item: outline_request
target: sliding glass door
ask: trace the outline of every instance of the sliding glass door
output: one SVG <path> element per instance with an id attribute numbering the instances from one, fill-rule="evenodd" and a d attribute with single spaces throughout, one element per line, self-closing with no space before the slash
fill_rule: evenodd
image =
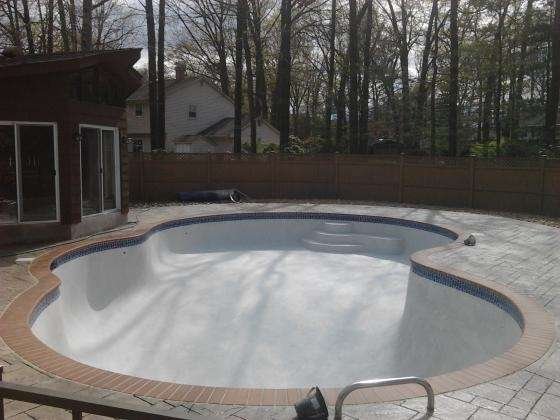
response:
<path id="1" fill-rule="evenodd" d="M 100 213 L 102 209 L 100 197 L 101 197 L 101 187 L 100 178 L 102 173 L 100 155 L 100 145 L 99 130 L 91 128 L 82 128 L 81 132 L 82 136 L 81 147 L 81 172 L 82 194 L 82 214 L 87 215 Z"/>
<path id="2" fill-rule="evenodd" d="M 45 123 L 0 122 L 0 223 L 55 221 L 59 219 L 58 198 L 58 171 L 56 128 L 55 124 Z"/>
<path id="3" fill-rule="evenodd" d="M 54 130 L 53 126 L 19 125 L 19 144 L 21 187 L 20 198 L 20 221 L 42 221 L 55 220 L 57 216 L 56 183 L 56 171 L 54 141 Z"/>
<path id="4" fill-rule="evenodd" d="M 12 223 L 18 221 L 17 192 L 17 176 L 16 163 L 15 140 L 15 125 L 0 125 L 0 223 Z"/>
<path id="5" fill-rule="evenodd" d="M 120 180 L 116 170 L 119 166 L 118 143 L 117 129 L 109 128 L 90 126 L 81 126 L 81 172 L 82 194 L 82 215 L 90 215 L 117 209 L 119 205 Z"/>

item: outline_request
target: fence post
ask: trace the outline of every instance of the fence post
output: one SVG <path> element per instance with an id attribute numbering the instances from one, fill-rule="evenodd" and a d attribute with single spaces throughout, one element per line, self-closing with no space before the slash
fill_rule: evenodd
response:
<path id="1" fill-rule="evenodd" d="M 470 181 L 470 191 L 469 202 L 470 208 L 474 208 L 475 190 L 475 156 L 471 154 L 469 163 Z"/>
<path id="2" fill-rule="evenodd" d="M 144 169 L 145 171 L 144 162 L 144 152 L 142 149 L 140 152 L 140 174 L 139 178 L 140 186 L 140 196 L 142 201 L 145 202 L 145 189 L 144 182 L 145 184 L 144 175 Z"/>
<path id="3" fill-rule="evenodd" d="M 545 206 L 544 208 L 545 202 L 545 188 L 546 166 L 546 162 L 547 156 L 543 155 L 540 160 L 540 179 L 541 183 L 540 188 L 540 213 L 544 215 Z"/>
<path id="4" fill-rule="evenodd" d="M 207 189 L 211 189 L 211 156 L 209 152 L 207 152 L 206 157 L 206 179 Z"/>
<path id="5" fill-rule="evenodd" d="M 399 184 L 398 199 L 399 203 L 402 203 L 404 198 L 404 153 L 400 153 L 399 170 Z"/>
<path id="6" fill-rule="evenodd" d="M 272 166 L 272 188 L 273 198 L 278 198 L 278 163 L 279 157 L 278 153 L 274 153 L 273 155 Z"/>
<path id="7" fill-rule="evenodd" d="M 338 154 L 334 154 L 334 164 L 335 184 L 335 198 L 340 199 L 339 188 L 339 163 Z"/>
<path id="8" fill-rule="evenodd" d="M 0 397 L 0 420 L 4 420 L 4 403 L 3 398 Z M 3 368 L 4 368 L 1 364 L 0 367 L 0 382 L 2 382 L 3 378 Z"/>

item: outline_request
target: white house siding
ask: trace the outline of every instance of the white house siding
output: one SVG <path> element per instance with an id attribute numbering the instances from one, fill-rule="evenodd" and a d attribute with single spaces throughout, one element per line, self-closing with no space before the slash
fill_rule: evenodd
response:
<path id="1" fill-rule="evenodd" d="M 135 104 L 140 102 L 128 102 L 126 109 L 127 123 L 127 130 L 130 135 L 137 134 L 147 134 L 150 132 L 149 125 L 149 120 L 150 116 L 148 103 L 147 102 L 143 104 L 143 117 L 136 117 L 135 112 Z"/>
<path id="2" fill-rule="evenodd" d="M 274 144 L 279 145 L 279 133 L 268 125 L 264 123 L 259 124 L 261 125 L 257 125 L 257 140 L 263 144 Z M 251 135 L 251 129 L 249 124 L 242 129 L 242 143 L 250 143 Z"/>
<path id="3" fill-rule="evenodd" d="M 181 136 L 197 134 L 206 128 L 223 119 L 234 116 L 234 107 L 231 101 L 217 91 L 200 80 L 185 81 L 181 86 L 175 86 L 168 96 L 166 103 L 166 146 L 167 150 L 174 151 L 174 140 Z M 195 105 L 197 109 L 197 119 L 188 119 L 189 105 Z"/>
<path id="4" fill-rule="evenodd" d="M 187 80 L 181 83 L 176 83 L 168 89 L 166 100 L 166 150 L 173 152 L 182 152 L 187 148 L 191 153 L 208 152 L 220 153 L 231 152 L 233 148 L 233 138 L 228 142 L 226 141 L 219 145 L 214 145 L 204 142 L 193 144 L 190 148 L 182 147 L 177 149 L 175 142 L 178 138 L 190 135 L 195 135 L 224 118 L 234 118 L 234 105 L 230 100 L 214 88 L 199 79 Z M 147 152 L 151 149 L 149 134 L 150 130 L 149 123 L 150 117 L 148 101 L 129 101 L 126 110 L 127 114 L 128 136 L 136 140 L 143 139 L 143 150 Z M 257 138 L 262 144 L 279 143 L 279 133 L 267 124 L 262 123 L 257 126 Z M 242 129 L 242 143 L 250 143 L 250 126 L 248 125 Z M 143 117 L 135 117 L 135 104 L 140 102 L 144 103 Z M 197 109 L 197 119 L 189 119 L 188 114 L 190 105 L 195 105 Z"/>

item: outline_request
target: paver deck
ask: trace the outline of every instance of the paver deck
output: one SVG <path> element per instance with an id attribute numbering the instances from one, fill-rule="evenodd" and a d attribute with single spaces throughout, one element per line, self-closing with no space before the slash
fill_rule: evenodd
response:
<path id="1" fill-rule="evenodd" d="M 130 219 L 139 221 L 130 231 L 165 219 L 242 211 L 306 211 L 355 213 L 397 217 L 452 226 L 475 235 L 478 242 L 476 247 L 467 247 L 432 255 L 433 260 L 450 263 L 459 270 L 506 285 L 519 293 L 528 295 L 540 302 L 555 318 L 557 336 L 560 332 L 560 229 L 497 216 L 442 210 L 363 205 L 280 203 L 249 203 L 241 204 L 151 207 L 133 209 Z M 512 375 L 466 389 L 437 396 L 435 418 L 448 419 L 500 419 L 505 418 L 560 419 L 560 349 L 556 341 L 545 356 L 532 365 Z M 293 407 L 253 407 L 204 404 L 183 404 L 88 387 L 44 374 L 29 366 L 0 341 L 0 364 L 6 365 L 4 377 L 6 381 L 49 388 L 82 395 L 87 395 L 160 408 L 220 415 L 240 419 L 291 419 L 294 415 Z M 367 419 L 380 418 L 405 419 L 422 417 L 425 406 L 424 397 L 382 404 L 345 406 L 346 419 Z M 0 312 L 16 297 L 33 284 L 34 280 L 27 272 L 27 267 L 15 264 L 15 257 L 0 258 Z M 9 400 L 6 405 L 6 417 L 17 419 L 48 419 L 71 418 L 70 414 L 56 409 Z"/>

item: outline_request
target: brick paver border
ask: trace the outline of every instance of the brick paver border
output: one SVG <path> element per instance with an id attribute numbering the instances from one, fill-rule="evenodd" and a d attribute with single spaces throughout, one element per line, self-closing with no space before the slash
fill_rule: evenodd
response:
<path id="1" fill-rule="evenodd" d="M 111 372 L 84 364 L 57 353 L 38 339 L 32 332 L 30 326 L 38 307 L 45 302 L 45 298 L 57 290 L 61 280 L 51 271 L 51 263 L 58 258 L 91 245 L 108 241 L 90 240 L 60 246 L 38 257 L 30 266 L 30 272 L 37 280 L 37 284 L 21 294 L 9 305 L 0 318 L 0 335 L 8 346 L 22 358 L 40 370 L 61 378 L 83 384 L 141 396 L 185 402 L 217 404 L 262 405 L 291 405 L 303 397 L 307 389 L 264 389 L 212 387 L 157 381 Z M 485 362 L 433 377 L 428 378 L 437 394 L 465 388 L 492 380 L 515 372 L 530 365 L 542 357 L 553 343 L 555 336 L 554 319 L 534 299 L 519 294 L 500 284 L 457 270 L 451 266 L 433 262 L 430 256 L 438 252 L 451 250 L 463 247 L 464 234 L 455 228 L 439 224 L 435 226 L 453 231 L 458 235 L 456 241 L 448 245 L 418 252 L 411 256 L 412 263 L 459 278 L 469 283 L 488 289 L 512 303 L 522 316 L 523 331 L 519 341 L 508 351 Z M 423 389 L 415 384 L 356 391 L 347 398 L 347 404 L 375 403 L 407 399 L 424 395 Z M 157 228 L 168 221 L 140 227 L 131 234 L 122 235 L 116 234 L 110 235 L 109 240 L 137 238 Z M 328 388 L 323 390 L 328 404 L 334 404 L 340 389 Z"/>

